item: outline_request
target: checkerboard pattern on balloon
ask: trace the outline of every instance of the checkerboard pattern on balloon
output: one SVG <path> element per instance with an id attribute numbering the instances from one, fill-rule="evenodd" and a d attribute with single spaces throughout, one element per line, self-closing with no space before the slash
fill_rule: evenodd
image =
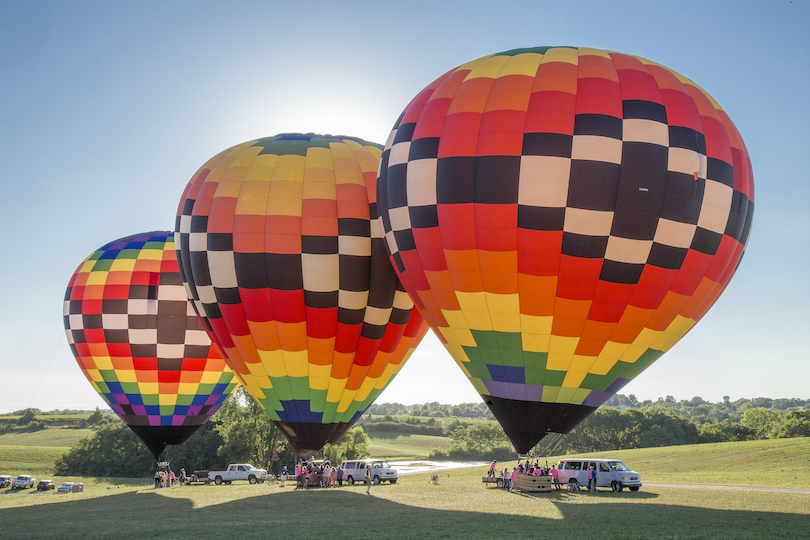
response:
<path id="1" fill-rule="evenodd" d="M 752 172 L 745 145 L 727 115 L 705 91 L 674 71 L 635 56 L 584 48 L 546 47 L 510 51 L 481 58 L 450 71 L 417 95 L 399 118 L 385 146 L 378 183 L 380 214 L 387 247 L 402 282 L 424 316 L 481 394 L 516 400 L 598 406 L 670 348 L 704 315 L 726 286 L 742 256 L 749 235 L 754 206 Z"/>
<path id="2" fill-rule="evenodd" d="M 274 420 L 284 423 L 335 424 L 355 421 L 397 373 L 427 328 L 390 266 L 376 221 L 371 222 L 366 183 L 374 185 L 382 147 L 356 138 L 305 134 L 285 134 L 240 144 L 215 156 L 194 175 L 181 199 L 176 226 L 178 233 L 178 257 L 189 297 L 240 380 Z"/>
<path id="3" fill-rule="evenodd" d="M 114 411 L 129 425 L 162 426 L 191 426 L 203 424 L 235 389 L 238 382 L 209 339 L 201 322 L 187 298 L 178 269 L 172 232 L 152 232 L 130 236 L 107 244 L 88 257 L 73 274 L 66 292 L 63 313 L 68 342 L 85 376 Z"/>

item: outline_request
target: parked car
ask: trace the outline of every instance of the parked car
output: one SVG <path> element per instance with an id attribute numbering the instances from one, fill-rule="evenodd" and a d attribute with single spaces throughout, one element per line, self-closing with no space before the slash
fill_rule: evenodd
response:
<path id="1" fill-rule="evenodd" d="M 361 460 L 348 460 L 341 463 L 340 468 L 343 469 L 343 480 L 350 485 L 356 482 L 365 482 L 365 470 L 367 465 L 370 464 L 372 469 L 372 480 L 374 484 L 379 484 L 385 480 L 394 485 L 398 479 L 397 471 L 389 465 L 387 461 L 379 459 L 363 459 Z"/>
<path id="2" fill-rule="evenodd" d="M 249 464 L 230 464 L 226 470 L 222 471 L 209 471 L 209 479 L 213 478 L 216 485 L 229 484 L 233 481 L 238 480 L 245 480 L 252 484 L 261 483 L 268 479 L 268 474 L 266 470 L 262 469 L 258 469 Z"/>
<path id="3" fill-rule="evenodd" d="M 36 479 L 29 475 L 25 475 L 23 474 L 14 479 L 12 483 L 12 489 L 20 489 L 33 488 L 36 482 Z"/>
<path id="4" fill-rule="evenodd" d="M 57 489 L 57 493 L 70 493 L 72 490 L 73 482 L 64 482 L 64 483 L 60 485 Z"/>
<path id="5" fill-rule="evenodd" d="M 588 485 L 588 471 L 592 465 L 597 472 L 597 488 L 601 487 L 610 488 L 618 493 L 626 487 L 633 491 L 638 491 L 642 484 L 639 473 L 631 470 L 620 460 L 612 459 L 590 459 L 575 458 L 560 460 L 557 465 L 559 483 L 577 484 L 584 487 Z"/>
<path id="6" fill-rule="evenodd" d="M 12 481 L 12 479 L 10 475 L 0 475 L 0 488 L 4 488 L 10 486 Z"/>
<path id="7" fill-rule="evenodd" d="M 49 479 L 42 479 L 37 485 L 37 490 L 40 491 L 51 490 L 55 489 L 55 484 Z"/>

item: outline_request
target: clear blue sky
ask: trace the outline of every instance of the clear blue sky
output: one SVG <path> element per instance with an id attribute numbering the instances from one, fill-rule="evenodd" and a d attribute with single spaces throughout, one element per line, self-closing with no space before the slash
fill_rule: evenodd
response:
<path id="1" fill-rule="evenodd" d="M 214 154 L 238 142 L 288 131 L 347 134 L 383 143 L 401 110 L 418 91 L 445 71 L 474 58 L 511 48 L 544 45 L 588 46 L 636 54 L 663 64 L 694 80 L 718 100 L 743 134 L 754 167 L 756 210 L 752 237 L 738 273 L 713 309 L 681 342 L 621 392 L 649 400 L 670 394 L 685 400 L 697 395 L 712 401 L 760 396 L 810 398 L 810 176 L 807 165 L 810 142 L 810 3 L 803 0 L 637 2 L 633 1 L 365 2 L 170 1 L 162 2 L 0 0 L 0 178 L 3 190 L 0 224 L 5 232 L 0 277 L 3 305 L 0 311 L 0 413 L 23 408 L 90 408 L 104 405 L 81 373 L 65 341 L 61 310 L 68 279 L 82 259 L 108 241 L 137 232 L 172 229 L 179 195 L 195 170 Z M 460 403 L 480 399 L 436 339 L 430 334 L 379 401 Z"/>

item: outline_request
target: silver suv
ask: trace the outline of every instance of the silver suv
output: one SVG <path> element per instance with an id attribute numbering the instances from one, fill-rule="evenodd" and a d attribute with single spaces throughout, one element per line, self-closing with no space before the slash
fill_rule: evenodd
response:
<path id="1" fill-rule="evenodd" d="M 638 491 L 642 484 L 639 473 L 631 470 L 620 460 L 612 459 L 591 459 L 573 458 L 560 460 L 557 465 L 558 479 L 560 483 L 576 484 L 583 487 L 588 485 L 588 471 L 592 465 L 597 473 L 597 487 L 611 488 L 613 491 L 620 492 L 626 487 L 633 491 Z"/>
<path id="2" fill-rule="evenodd" d="M 379 484 L 384 481 L 394 484 L 397 482 L 398 476 L 396 469 L 391 468 L 387 461 L 379 459 L 365 459 L 361 460 L 346 460 L 341 463 L 340 468 L 343 469 L 343 480 L 350 485 L 356 482 L 365 482 L 365 471 L 367 464 L 371 465 L 372 473 L 371 471 L 373 484 Z"/>

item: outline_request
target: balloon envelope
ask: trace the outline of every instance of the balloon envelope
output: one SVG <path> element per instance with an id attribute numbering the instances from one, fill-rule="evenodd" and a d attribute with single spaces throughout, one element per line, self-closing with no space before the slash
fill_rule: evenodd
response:
<path id="1" fill-rule="evenodd" d="M 144 442 L 157 459 L 167 444 L 180 444 L 209 419 L 236 387 L 237 381 L 211 342 L 186 296 L 178 269 L 172 232 L 150 232 L 119 239 L 98 249 L 83 262 L 72 276 L 65 295 L 63 315 L 69 345 L 84 374 L 99 394 L 122 419 Z"/>
<path id="2" fill-rule="evenodd" d="M 709 309 L 732 277 L 748 240 L 753 212 L 753 179 L 746 147 L 729 117 L 707 93 L 684 77 L 660 65 L 630 55 L 585 48 L 541 47 L 509 51 L 480 58 L 448 72 L 415 96 L 393 128 L 382 157 L 378 183 L 378 206 L 386 243 L 398 275 L 421 312 L 499 420 L 518 451 L 526 452 L 548 432 L 566 433 L 675 344 Z"/>
<path id="3" fill-rule="evenodd" d="M 359 139 L 308 134 L 285 134 L 239 144 L 215 156 L 194 175 L 181 198 L 177 216 L 178 258 L 188 294 L 232 369 L 303 458 L 310 456 L 328 442 L 336 442 L 382 392 L 428 329 L 392 270 L 376 222 L 370 220 L 374 198 L 369 198 L 367 184 L 374 188 L 381 147 Z"/>

